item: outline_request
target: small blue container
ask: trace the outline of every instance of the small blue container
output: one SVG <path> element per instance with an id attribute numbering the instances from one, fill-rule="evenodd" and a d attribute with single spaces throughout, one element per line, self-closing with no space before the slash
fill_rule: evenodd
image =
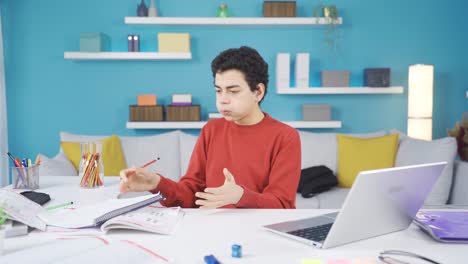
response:
<path id="1" fill-rule="evenodd" d="M 242 249 L 241 245 L 235 244 L 233 244 L 232 247 L 232 252 L 231 256 L 235 258 L 241 258 L 242 256 Z"/>
<path id="2" fill-rule="evenodd" d="M 83 52 L 96 52 L 109 51 L 110 49 L 110 40 L 108 36 L 102 33 L 98 32 L 83 32 L 81 33 L 80 34 L 80 51 Z"/>

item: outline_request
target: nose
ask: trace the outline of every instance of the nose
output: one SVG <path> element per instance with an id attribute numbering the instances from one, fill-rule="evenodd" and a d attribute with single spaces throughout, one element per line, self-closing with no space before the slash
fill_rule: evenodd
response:
<path id="1" fill-rule="evenodd" d="M 218 101 L 222 104 L 228 104 L 230 103 L 230 99 L 228 93 L 224 92 L 220 92 L 222 93 L 218 94 Z"/>

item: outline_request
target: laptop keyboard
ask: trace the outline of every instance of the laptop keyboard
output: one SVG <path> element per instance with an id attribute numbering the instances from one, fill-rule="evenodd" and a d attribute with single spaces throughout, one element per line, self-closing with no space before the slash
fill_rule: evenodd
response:
<path id="1" fill-rule="evenodd" d="M 331 228 L 333 223 L 329 223 L 324 225 L 316 226 L 308 228 L 296 230 L 288 232 L 289 234 L 297 236 L 314 241 L 324 241 Z"/>

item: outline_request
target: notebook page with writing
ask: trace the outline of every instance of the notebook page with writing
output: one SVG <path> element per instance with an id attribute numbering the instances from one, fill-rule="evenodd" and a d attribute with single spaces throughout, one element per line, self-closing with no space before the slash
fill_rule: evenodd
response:
<path id="1" fill-rule="evenodd" d="M 176 227 L 182 218 L 184 214 L 179 207 L 167 208 L 150 205 L 146 207 L 123 214 L 107 221 L 101 227 L 102 232 L 106 232 L 112 229 L 131 229 L 156 233 L 165 235 L 169 235 L 173 233 Z"/>
<path id="2" fill-rule="evenodd" d="M 38 214 L 38 217 L 44 221 L 47 225 L 65 228 L 80 228 L 97 226 L 110 219 L 116 216 L 159 201 L 163 199 L 162 195 L 158 193 L 158 194 L 147 195 L 128 199 L 111 199 L 94 204 L 77 208 L 74 210 L 55 210 L 43 212 Z"/>

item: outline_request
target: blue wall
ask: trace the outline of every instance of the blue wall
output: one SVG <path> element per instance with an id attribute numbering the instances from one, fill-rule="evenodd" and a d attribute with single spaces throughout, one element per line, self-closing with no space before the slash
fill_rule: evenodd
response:
<path id="1" fill-rule="evenodd" d="M 274 117 L 283 120 L 300 120 L 302 103 L 328 103 L 333 105 L 333 120 L 343 120 L 343 128 L 313 131 L 362 132 L 395 128 L 405 131 L 407 111 L 407 73 L 409 65 L 418 63 L 435 64 L 434 138 L 446 136 L 446 130 L 468 110 L 465 92 L 468 88 L 466 74 L 468 70 L 468 35 L 466 30 L 468 1 L 454 0 L 449 4 L 435 0 L 390 0 L 334 0 L 345 22 L 341 28 L 340 53 L 335 61 L 323 41 L 324 29 L 315 27 L 276 28 L 272 27 L 193 27 L 124 25 L 124 16 L 135 16 L 137 0 L 118 1 L 112 0 L 40 0 L 0 0 L 4 35 L 9 136 L 10 151 L 21 156 L 35 156 L 39 151 L 52 157 L 59 149 L 59 131 L 90 134 L 142 135 L 163 132 L 159 130 L 130 130 L 125 128 L 128 117 L 128 105 L 136 103 L 136 94 L 153 93 L 158 94 L 160 103 L 168 104 L 172 93 L 192 93 L 195 101 L 203 106 L 203 117 L 216 110 L 212 76 L 210 70 L 210 61 L 221 51 L 227 48 L 247 45 L 257 48 L 270 65 L 271 81 L 263 109 Z M 274 63 L 278 52 L 309 52 L 311 56 L 311 85 L 319 85 L 319 71 L 325 69 L 348 69 L 352 71 L 351 85 L 362 86 L 362 69 L 368 67 L 390 67 L 392 71 L 391 84 L 405 86 L 405 93 L 392 95 L 275 95 Z M 190 32 L 193 57 L 190 61 L 94 61 L 80 62 L 63 59 L 63 51 L 77 51 L 79 47 L 79 32 L 100 31 L 112 37 L 112 51 L 126 51 L 126 34 L 141 34 L 143 51 L 156 51 L 156 32 Z M 163 16 L 212 16 L 222 1 L 204 0 L 156 0 L 159 14 Z M 263 0 L 226 0 L 232 16 L 261 16 Z M 314 7 L 319 1 L 297 0 L 298 16 L 312 16 Z"/>

